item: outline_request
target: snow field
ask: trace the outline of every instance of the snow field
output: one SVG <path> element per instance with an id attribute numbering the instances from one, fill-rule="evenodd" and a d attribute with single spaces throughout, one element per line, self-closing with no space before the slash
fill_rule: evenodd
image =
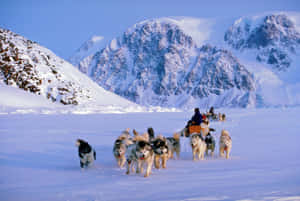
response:
<path id="1" fill-rule="evenodd" d="M 127 128 L 135 129 L 140 132 L 144 132 L 148 127 L 152 126 L 156 134 L 171 136 L 175 131 L 179 131 L 190 117 L 193 112 L 106 114 L 84 115 L 46 115 L 32 114 L 0 115 L 0 194 L 1 200 L 72 200 L 84 200 L 88 201 L 105 200 L 203 200 L 300 200 L 300 185 L 299 132 L 300 126 L 298 122 L 300 108 L 279 108 L 277 109 L 227 109 L 220 111 L 225 113 L 228 118 L 227 122 L 212 122 L 210 126 L 216 129 L 215 135 L 217 144 L 215 157 L 207 158 L 203 161 L 193 161 L 191 152 L 186 149 L 179 160 L 168 160 L 166 169 L 157 170 L 153 168 L 149 178 L 145 178 L 140 174 L 125 175 L 125 169 L 119 169 L 112 154 L 113 142 L 122 131 Z M 79 166 L 79 160 L 75 142 L 77 138 L 82 138 L 88 141 L 97 152 L 97 159 L 92 167 L 82 171 Z M 220 133 L 223 128 L 229 131 L 233 141 L 232 154 L 229 160 L 218 158 L 218 145 Z"/>

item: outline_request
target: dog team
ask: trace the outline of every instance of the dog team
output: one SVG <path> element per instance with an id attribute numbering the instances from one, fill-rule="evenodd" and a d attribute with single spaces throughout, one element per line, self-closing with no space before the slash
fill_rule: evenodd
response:
<path id="1" fill-rule="evenodd" d="M 175 153 L 178 160 L 180 156 L 180 136 L 187 137 L 189 138 L 193 156 L 193 160 L 200 159 L 198 160 L 203 160 L 205 155 L 208 155 L 208 151 L 213 157 L 216 144 L 214 137 L 212 136 L 210 132 L 215 130 L 209 127 L 209 122 L 208 118 L 202 118 L 198 108 L 195 108 L 195 113 L 188 125 L 179 133 L 174 133 L 172 137 L 164 137 L 162 134 L 155 136 L 153 128 L 148 128 L 146 132 L 142 134 L 138 133 L 134 128 L 131 136 L 129 128 L 122 132 L 120 136 L 115 141 L 113 147 L 113 154 L 119 167 L 122 168 L 126 165 L 126 174 L 130 174 L 130 172 L 134 172 L 143 174 L 145 168 L 145 172 L 144 177 L 148 177 L 151 173 L 153 163 L 155 168 L 166 168 L 167 161 L 174 158 Z M 80 160 L 80 167 L 82 168 L 87 167 L 96 160 L 96 152 L 86 141 L 79 139 L 76 142 Z M 219 141 L 219 153 L 220 157 L 224 157 L 225 152 L 228 160 L 232 145 L 232 141 L 228 131 L 222 129 Z"/>

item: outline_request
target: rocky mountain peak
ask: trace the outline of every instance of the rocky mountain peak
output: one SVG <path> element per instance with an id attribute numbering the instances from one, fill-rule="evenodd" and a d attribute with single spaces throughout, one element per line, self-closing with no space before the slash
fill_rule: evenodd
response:
<path id="1" fill-rule="evenodd" d="M 203 99 L 221 95 L 228 91 L 237 90 L 239 93 L 231 93 L 230 97 L 217 103 L 211 102 L 210 104 L 217 104 L 221 106 L 229 105 L 233 101 L 237 102 L 242 101 L 239 105 L 248 105 L 250 101 L 240 98 L 254 90 L 254 82 L 251 74 L 238 61 L 229 51 L 221 49 L 208 45 L 198 47 L 191 36 L 173 21 L 164 19 L 162 20 L 151 20 L 139 23 L 126 31 L 121 37 L 114 39 L 103 49 L 95 54 L 90 60 L 88 64 L 88 75 L 102 87 L 128 99 L 140 104 L 173 107 L 194 107 L 194 105 L 189 105 L 191 101 L 200 103 Z"/>
<path id="2" fill-rule="evenodd" d="M 243 51 L 251 50 L 257 50 L 256 60 L 261 62 L 269 64 L 278 70 L 285 70 L 292 64 L 292 59 L 290 55 L 295 54 L 297 50 L 300 46 L 300 33 L 298 32 L 294 23 L 287 15 L 283 14 L 273 14 L 262 17 L 250 18 L 242 18 L 238 20 L 229 28 L 225 34 L 224 39 L 229 45 L 235 49 Z"/>

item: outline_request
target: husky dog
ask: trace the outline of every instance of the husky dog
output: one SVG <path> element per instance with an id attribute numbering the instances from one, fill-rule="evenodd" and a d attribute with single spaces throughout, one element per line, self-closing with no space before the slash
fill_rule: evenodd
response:
<path id="1" fill-rule="evenodd" d="M 136 164 L 137 165 L 136 169 L 136 173 L 143 173 L 143 168 L 145 164 L 146 166 L 146 172 L 144 176 L 144 177 L 148 177 L 150 175 L 153 163 L 154 155 L 154 153 L 151 146 L 148 142 L 141 140 L 140 141 L 136 141 L 136 143 L 128 146 L 128 148 L 126 152 L 127 165 L 127 169 L 126 174 L 130 174 L 130 168 L 133 172 L 134 170 L 134 169 L 133 165 Z"/>
<path id="2" fill-rule="evenodd" d="M 204 158 L 204 154 L 206 150 L 206 144 L 202 136 L 200 135 L 202 134 L 200 134 L 195 133 L 190 136 L 190 143 L 192 148 L 193 156 L 193 160 L 196 160 L 196 154 L 198 154 L 198 159 L 201 160 L 199 159 L 203 160 Z"/>
<path id="3" fill-rule="evenodd" d="M 128 146 L 131 144 L 133 144 L 133 142 L 129 133 L 129 129 L 124 130 L 114 143 L 113 149 L 113 153 L 115 158 L 117 162 L 119 167 L 122 168 L 124 165 L 126 161 L 125 155 L 127 147 Z"/>
<path id="4" fill-rule="evenodd" d="M 230 158 L 229 157 L 230 152 L 232 147 L 232 141 L 230 135 L 229 137 L 229 132 L 225 130 L 222 130 L 219 143 L 219 153 L 222 158 L 224 155 L 224 150 L 226 153 L 226 159 Z"/>
<path id="5" fill-rule="evenodd" d="M 166 139 L 166 143 L 168 147 L 169 151 L 169 158 L 174 158 L 174 152 L 176 152 L 177 159 L 179 159 L 180 155 L 180 134 L 176 133 L 175 134 L 174 132 L 173 137 L 167 137 Z"/>
<path id="6" fill-rule="evenodd" d="M 147 132 L 149 136 L 149 141 L 152 142 L 155 138 L 155 136 L 154 131 L 152 127 L 149 127 L 147 130 Z"/>
<path id="7" fill-rule="evenodd" d="M 114 142 L 113 153 L 119 167 L 122 168 L 124 165 L 126 161 L 125 154 L 127 147 L 125 143 L 120 139 L 118 139 Z"/>
<path id="8" fill-rule="evenodd" d="M 225 121 L 226 119 L 226 115 L 224 114 L 219 113 L 218 116 L 219 121 Z"/>
<path id="9" fill-rule="evenodd" d="M 162 168 L 166 168 L 166 163 L 168 159 L 169 153 L 169 149 L 167 145 L 166 138 L 162 137 L 164 136 L 158 135 L 152 142 L 152 147 L 155 155 L 154 158 L 154 164 L 155 168 L 159 169 L 160 167 L 160 160 L 161 162 Z"/>
<path id="10" fill-rule="evenodd" d="M 210 132 L 206 135 L 205 139 L 206 147 L 206 155 L 208 155 L 208 150 L 211 150 L 211 156 L 215 155 L 214 154 L 215 146 L 215 141 L 214 137 L 210 134 Z"/>
<path id="11" fill-rule="evenodd" d="M 76 145 L 78 148 L 78 152 L 80 160 L 80 167 L 82 168 L 87 167 L 93 163 L 96 158 L 96 154 L 95 150 L 93 150 L 91 146 L 85 141 L 81 139 L 77 139 L 76 144 Z"/>

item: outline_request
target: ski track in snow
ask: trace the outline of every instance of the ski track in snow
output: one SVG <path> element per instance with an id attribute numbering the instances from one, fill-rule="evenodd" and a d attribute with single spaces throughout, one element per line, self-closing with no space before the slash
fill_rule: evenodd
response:
<path id="1" fill-rule="evenodd" d="M 103 114 L 83 115 L 68 114 L 64 115 L 19 114 L 13 115 L 0 115 L 0 194 L 1 200 L 25 201 L 46 200 L 78 200 L 93 201 L 124 200 L 137 201 L 144 200 L 201 201 L 207 200 L 272 201 L 291 201 L 300 200 L 300 181 L 299 132 L 300 128 L 299 119 L 300 108 L 275 108 L 271 109 L 218 109 L 229 117 L 227 122 L 212 122 L 210 126 L 216 129 L 214 135 L 218 144 L 221 128 L 225 128 L 230 132 L 233 142 L 232 154 L 229 160 L 218 158 L 218 145 L 213 158 L 207 158 L 203 161 L 193 161 L 187 139 L 182 139 L 182 151 L 180 160 L 168 160 L 166 169 L 154 170 L 148 179 L 139 174 L 125 175 L 125 169 L 118 169 L 112 153 L 113 143 L 122 130 L 128 128 L 135 129 L 140 132 L 145 132 L 148 127 L 152 126 L 156 134 L 161 134 L 168 136 L 181 129 L 193 114 L 188 112 L 160 113 Z M 97 159 L 92 167 L 81 171 L 75 141 L 79 137 L 87 140 L 97 152 Z"/>

